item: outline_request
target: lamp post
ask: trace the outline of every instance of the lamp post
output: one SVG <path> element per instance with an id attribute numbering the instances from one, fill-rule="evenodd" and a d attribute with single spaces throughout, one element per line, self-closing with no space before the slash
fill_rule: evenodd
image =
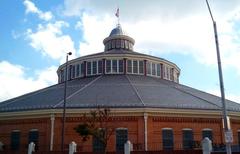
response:
<path id="1" fill-rule="evenodd" d="M 226 150 L 227 154 L 231 154 L 232 152 L 231 153 L 232 132 L 230 128 L 230 125 L 228 125 L 227 111 L 226 108 L 225 98 L 224 87 L 222 71 L 221 62 L 220 51 L 219 47 L 218 38 L 217 27 L 216 22 L 213 17 L 208 1 L 209 0 L 206 0 L 207 6 L 212 20 L 213 24 L 215 39 L 216 48 L 217 56 L 218 66 L 219 78 L 221 94 L 222 109 L 222 113 L 224 126 L 224 131 L 226 146 Z"/>
<path id="2" fill-rule="evenodd" d="M 67 82 L 68 78 L 67 80 L 68 70 L 68 55 L 72 55 L 71 51 L 70 53 L 69 51 L 66 55 L 66 59 L 65 70 L 65 74 L 64 89 L 64 97 L 63 108 L 62 123 L 62 132 L 61 147 L 61 151 L 64 151 L 64 143 L 65 129 L 66 113 L 66 100 L 67 86 Z"/>

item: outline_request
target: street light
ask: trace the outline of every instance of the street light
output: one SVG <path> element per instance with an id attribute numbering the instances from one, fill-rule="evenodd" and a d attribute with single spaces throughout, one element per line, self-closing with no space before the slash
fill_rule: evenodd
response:
<path id="1" fill-rule="evenodd" d="M 224 88 L 223 77 L 222 73 L 221 60 L 219 46 L 218 40 L 217 27 L 216 22 L 213 17 L 208 1 L 209 0 L 206 0 L 207 5 L 213 24 L 215 38 L 216 50 L 217 54 L 218 68 L 219 76 L 220 86 L 221 94 L 222 110 L 224 125 L 224 132 L 225 136 L 226 148 L 227 154 L 231 154 L 232 153 L 231 151 L 232 133 L 229 125 L 228 124 L 227 112 L 226 108 L 225 97 Z"/>
<path id="2" fill-rule="evenodd" d="M 67 86 L 67 82 L 68 78 L 67 80 L 68 70 L 68 55 L 72 55 L 71 51 L 70 53 L 69 51 L 66 55 L 66 59 L 65 70 L 65 75 L 64 90 L 64 97 L 63 108 L 62 123 L 62 132 L 61 147 L 61 151 L 64 151 L 64 143 L 65 129 L 66 113 L 66 100 Z"/>

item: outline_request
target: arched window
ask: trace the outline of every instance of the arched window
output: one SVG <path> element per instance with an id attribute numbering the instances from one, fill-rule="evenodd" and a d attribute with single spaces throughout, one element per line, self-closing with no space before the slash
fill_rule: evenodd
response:
<path id="1" fill-rule="evenodd" d="M 174 148 L 174 142 L 173 133 L 173 129 L 171 128 L 163 128 L 162 131 L 162 144 L 163 150 L 173 150 Z"/>
<path id="2" fill-rule="evenodd" d="M 94 135 L 92 142 L 93 142 L 92 144 L 93 148 L 92 146 L 93 149 L 93 152 L 103 152 L 104 150 L 104 145 L 102 141 L 101 140 L 105 134 L 105 130 L 100 128 L 100 132 L 99 137 L 95 137 Z"/>
<path id="3" fill-rule="evenodd" d="M 33 143 L 35 144 L 35 148 L 37 151 L 38 147 L 38 144 L 39 140 L 38 142 L 39 138 L 39 133 L 38 129 L 31 129 L 29 132 L 28 143 L 34 142 Z"/>
<path id="4" fill-rule="evenodd" d="M 116 131 L 116 151 L 118 152 L 120 151 L 124 151 L 124 144 L 127 142 L 128 138 L 128 129 L 126 128 L 117 128 Z"/>
<path id="5" fill-rule="evenodd" d="M 238 130 L 238 144 L 240 148 L 240 130 Z"/>
<path id="6" fill-rule="evenodd" d="M 207 137 L 212 141 L 213 141 L 213 134 L 212 129 L 206 128 L 202 130 L 202 138 L 203 140 L 206 136 Z"/>
<path id="7" fill-rule="evenodd" d="M 194 140 L 193 137 L 193 133 L 192 129 L 186 128 L 182 130 L 183 142 L 183 149 L 185 150 L 189 149 L 193 149 L 193 144 Z"/>
<path id="8" fill-rule="evenodd" d="M 11 149 L 14 150 L 19 150 L 20 146 L 20 130 L 13 130 L 11 133 Z"/>

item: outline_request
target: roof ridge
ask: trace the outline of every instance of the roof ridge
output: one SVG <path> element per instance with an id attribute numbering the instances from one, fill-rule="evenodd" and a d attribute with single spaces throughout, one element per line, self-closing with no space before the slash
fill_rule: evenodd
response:
<path id="1" fill-rule="evenodd" d="M 45 87 L 32 92 L 26 93 L 22 95 L 16 97 L 9 100 L 5 100 L 10 102 L 3 103 L 6 101 L 0 102 L 0 107 L 4 107 L 5 106 L 13 103 L 19 100 L 21 100 L 35 95 L 43 92 L 49 89 L 55 88 L 53 87 L 58 85 L 59 84 L 55 84 L 48 87 Z"/>
<path id="2" fill-rule="evenodd" d="M 182 92 L 190 95 L 197 98 L 202 100 L 208 103 L 218 107 L 218 108 L 222 108 L 222 107 L 205 99 L 201 97 L 195 95 L 189 92 L 184 90 L 185 89 L 181 89 L 176 86 L 170 86 Z"/>
<path id="3" fill-rule="evenodd" d="M 67 97 L 66 99 L 69 99 L 70 98 L 79 92 L 83 90 L 92 84 L 100 78 L 103 76 L 100 76 L 98 77 L 87 84 L 83 87 L 78 90 Z M 64 102 L 64 100 L 62 100 L 58 103 L 56 104 L 51 108 L 55 108 Z"/>
<path id="4" fill-rule="evenodd" d="M 136 88 L 132 83 L 129 77 L 128 76 L 127 74 L 126 77 L 128 80 L 130 84 L 134 90 L 137 96 L 143 105 L 143 106 L 147 106 L 146 105 L 142 99 Z"/>

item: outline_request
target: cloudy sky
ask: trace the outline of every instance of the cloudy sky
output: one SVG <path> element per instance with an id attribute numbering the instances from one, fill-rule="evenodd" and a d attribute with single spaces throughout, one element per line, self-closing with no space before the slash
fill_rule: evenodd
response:
<path id="1" fill-rule="evenodd" d="M 56 71 L 58 66 L 63 63 L 67 52 L 73 52 L 72 58 L 103 51 L 104 47 L 102 42 L 104 38 L 108 36 L 111 30 L 116 26 L 117 20 L 115 16 L 116 9 L 120 7 L 120 22 L 123 28 L 136 42 L 134 49 L 136 51 L 149 54 L 167 59 L 177 64 L 181 69 L 180 83 L 195 88 L 218 95 L 220 94 L 215 46 L 212 23 L 206 4 L 205 0 L 133 0 L 129 1 L 123 0 L 56 0 L 52 1 L 28 0 L 0 0 L 0 17 L 1 21 L 0 36 L 0 101 L 15 97 L 57 83 L 57 78 Z M 218 28 L 226 97 L 229 99 L 240 102 L 240 0 L 209 0 Z"/>

